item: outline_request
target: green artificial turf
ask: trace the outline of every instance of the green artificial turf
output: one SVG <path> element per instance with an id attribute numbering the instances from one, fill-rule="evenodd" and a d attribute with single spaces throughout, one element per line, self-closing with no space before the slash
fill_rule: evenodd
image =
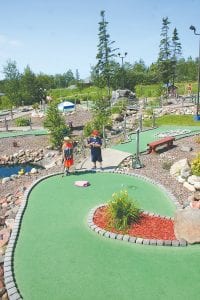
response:
<path id="1" fill-rule="evenodd" d="M 178 135 L 180 136 L 175 136 L 175 140 L 176 139 L 191 135 L 200 134 L 200 127 L 198 126 L 179 126 L 171 125 L 169 126 L 161 126 L 157 128 L 151 130 L 147 130 L 140 133 L 139 138 L 139 151 L 141 152 L 145 152 L 148 148 L 147 144 L 150 142 L 161 139 L 158 136 L 159 133 L 164 133 L 176 130 L 183 130 L 185 129 L 190 131 L 189 133 L 183 134 Z M 137 138 L 136 134 L 132 134 L 131 137 L 132 141 L 127 143 L 117 144 L 111 148 L 130 153 L 136 153 L 137 149 Z"/>
<path id="2" fill-rule="evenodd" d="M 19 136 L 36 135 L 47 135 L 48 133 L 49 132 L 45 129 L 39 129 L 37 130 L 18 131 L 14 131 L 4 132 L 0 132 L 0 138 L 16 137 Z"/>
<path id="3" fill-rule="evenodd" d="M 27 207 L 23 218 L 19 235 L 14 254 L 14 270 L 16 282 L 24 300 L 61 300 L 120 299 L 198 299 L 200 291 L 199 278 L 199 268 L 200 249 L 199 245 L 184 247 L 163 247 L 139 245 L 105 238 L 92 231 L 87 224 L 87 216 L 90 210 L 97 205 L 107 202 L 111 197 L 112 193 L 126 188 L 129 194 L 138 201 L 141 208 L 165 215 L 173 216 L 175 209 L 174 205 L 164 191 L 157 186 L 135 177 L 125 175 L 109 173 L 86 173 L 62 178 L 61 175 L 54 176 L 41 182 L 33 189 L 29 197 Z M 74 180 L 88 180 L 91 184 L 88 188 L 82 188 L 74 186 Z"/>

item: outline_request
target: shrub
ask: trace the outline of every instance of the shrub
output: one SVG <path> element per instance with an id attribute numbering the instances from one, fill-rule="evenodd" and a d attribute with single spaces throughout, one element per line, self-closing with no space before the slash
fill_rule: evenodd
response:
<path id="1" fill-rule="evenodd" d="M 29 126 L 30 124 L 30 119 L 24 118 L 19 118 L 15 120 L 16 127 L 17 126 Z"/>
<path id="2" fill-rule="evenodd" d="M 49 138 L 50 136 L 50 141 L 53 147 L 56 148 L 60 148 L 62 144 L 63 138 L 64 136 L 69 134 L 70 132 L 69 127 L 66 126 L 65 121 L 63 117 L 59 112 L 57 107 L 56 104 L 52 103 L 48 108 L 47 113 L 45 119 L 43 123 L 44 127 L 48 129 L 50 133 Z"/>
<path id="3" fill-rule="evenodd" d="M 198 176 L 200 176 L 200 152 L 199 152 L 196 158 L 192 160 L 191 165 L 192 174 Z"/>
<path id="4" fill-rule="evenodd" d="M 195 142 L 198 144 L 200 144 L 200 136 L 199 136 L 195 138 Z"/>
<path id="5" fill-rule="evenodd" d="M 172 166 L 172 162 L 170 161 L 164 161 L 162 164 L 162 168 L 166 170 L 170 170 L 171 166 Z"/>
<path id="6" fill-rule="evenodd" d="M 132 222 L 136 222 L 139 219 L 140 215 L 140 210 L 137 206 L 134 200 L 130 198 L 126 190 L 121 190 L 121 191 L 112 195 L 112 200 L 109 201 L 108 206 L 108 213 L 110 217 L 110 220 L 109 225 L 113 227 L 118 230 L 127 230 L 127 229 Z"/>

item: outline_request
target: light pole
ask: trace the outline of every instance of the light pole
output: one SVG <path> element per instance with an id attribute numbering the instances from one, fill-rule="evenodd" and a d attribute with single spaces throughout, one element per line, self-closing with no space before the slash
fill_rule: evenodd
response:
<path id="1" fill-rule="evenodd" d="M 124 81 L 124 59 L 127 55 L 129 53 L 125 52 L 123 53 L 125 54 L 118 53 L 118 55 L 121 59 L 121 63 L 122 75 L 122 88 L 124 89 L 125 82 Z"/>
<path id="2" fill-rule="evenodd" d="M 200 82 L 200 37 L 199 39 L 199 50 L 198 65 L 198 79 L 197 94 L 197 99 L 196 114 L 195 119 L 196 121 L 200 121 L 199 108 L 199 98 Z M 195 28 L 192 24 L 189 29 L 193 31 L 195 35 L 196 35 L 200 36 L 200 33 L 197 33 L 196 30 L 196 26 Z"/>

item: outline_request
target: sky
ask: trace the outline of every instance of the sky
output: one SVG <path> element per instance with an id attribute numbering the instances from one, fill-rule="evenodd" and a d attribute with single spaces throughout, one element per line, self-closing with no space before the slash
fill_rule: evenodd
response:
<path id="1" fill-rule="evenodd" d="M 194 60 L 198 55 L 199 37 L 194 35 L 193 31 L 189 30 L 190 25 L 194 25 L 200 34 L 200 0 L 175 0 L 171 1 L 161 0 L 60 0 L 0 0 L 0 79 L 4 79 L 3 68 L 9 60 L 16 62 L 19 71 L 23 72 L 27 64 L 35 74 L 43 73 L 51 75 L 62 74 L 71 69 L 74 74 L 78 71 L 81 79 L 89 78 L 91 67 L 97 63 L 96 57 L 98 41 L 99 23 L 101 20 L 100 13 L 103 9 L 105 12 L 105 18 L 108 23 L 107 29 L 110 36 L 110 40 L 115 42 L 113 46 L 119 48 L 120 54 L 128 53 L 124 61 L 132 64 L 142 58 L 147 66 L 156 61 L 158 57 L 161 36 L 162 18 L 167 17 L 171 23 L 169 30 L 170 36 L 176 26 L 182 47 L 182 56 L 186 59 L 191 56 Z M 118 62 L 121 63 L 120 57 L 117 57 Z"/>

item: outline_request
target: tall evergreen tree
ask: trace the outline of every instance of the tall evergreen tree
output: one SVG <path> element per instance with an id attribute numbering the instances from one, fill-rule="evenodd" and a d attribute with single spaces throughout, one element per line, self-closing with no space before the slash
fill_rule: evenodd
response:
<path id="1" fill-rule="evenodd" d="M 178 60 L 182 53 L 182 48 L 181 44 L 179 40 L 178 32 L 176 28 L 175 27 L 173 32 L 172 39 L 172 67 L 173 71 L 172 84 L 174 85 L 175 78 L 176 74 L 177 64 Z"/>
<path id="2" fill-rule="evenodd" d="M 172 76 L 172 71 L 171 52 L 171 47 L 169 33 L 169 26 L 170 22 L 168 19 L 168 17 L 162 19 L 162 25 L 161 36 L 162 38 L 160 42 L 160 48 L 158 61 L 159 67 L 159 72 L 161 81 L 168 86 L 171 78 Z"/>
<path id="3" fill-rule="evenodd" d="M 78 69 L 76 69 L 75 80 L 76 78 L 76 83 L 78 84 L 80 80 L 80 75 Z"/>
<path id="4" fill-rule="evenodd" d="M 24 73 L 22 75 L 20 82 L 21 96 L 21 100 L 25 105 L 30 104 L 32 104 L 36 102 L 39 102 L 40 100 L 38 96 L 39 87 L 38 84 L 37 79 L 35 75 L 31 70 L 29 66 L 28 66 L 24 69 Z"/>
<path id="5" fill-rule="evenodd" d="M 99 23 L 99 34 L 98 32 L 99 39 L 99 43 L 97 47 L 98 48 L 98 52 L 96 56 L 98 62 L 96 66 L 96 69 L 100 77 L 105 80 L 105 82 L 107 85 L 109 93 L 109 97 L 110 95 L 110 89 L 112 73 L 112 61 L 114 57 L 116 57 L 115 51 L 119 48 L 112 48 L 112 47 L 115 42 L 110 40 L 110 36 L 107 29 L 108 23 L 105 19 L 105 11 L 100 11 L 101 20 Z"/>

